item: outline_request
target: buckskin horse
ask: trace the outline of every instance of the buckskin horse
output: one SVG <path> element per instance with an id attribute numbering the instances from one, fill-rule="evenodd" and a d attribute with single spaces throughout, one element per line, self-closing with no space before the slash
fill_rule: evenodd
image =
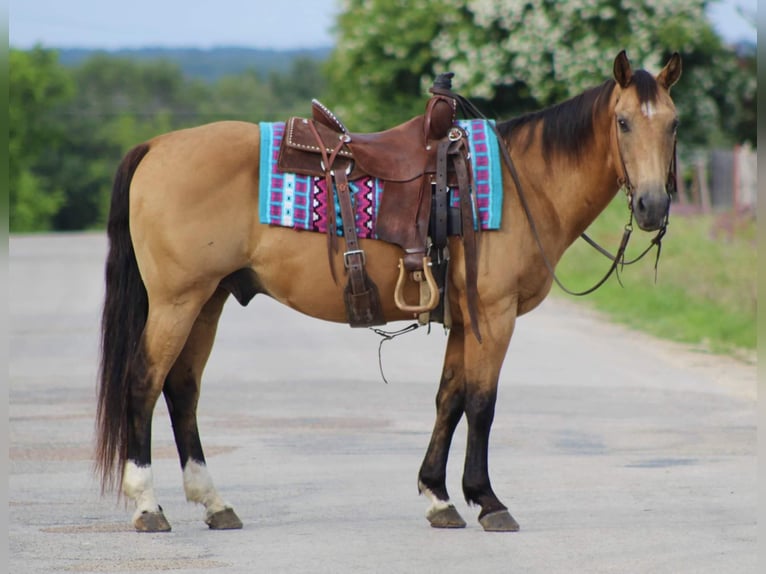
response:
<path id="1" fill-rule="evenodd" d="M 202 372 L 211 351 L 220 314 L 230 293 L 244 306 L 255 294 L 264 294 L 308 316 L 336 322 L 347 321 L 343 289 L 328 269 L 327 242 L 322 236 L 259 223 L 259 126 L 251 123 L 227 121 L 167 133 L 135 147 L 124 158 L 116 172 L 108 222 L 109 249 L 106 264 L 106 292 L 103 312 L 95 469 L 101 479 L 102 492 L 117 487 L 136 504 L 132 522 L 138 532 L 171 530 L 153 490 L 150 441 L 153 410 L 161 392 L 167 401 L 188 500 L 204 505 L 206 523 L 213 529 L 242 528 L 241 520 L 216 490 L 207 468 L 195 420 Z M 681 74 L 681 58 L 675 53 L 657 75 L 633 69 L 623 50 L 613 62 L 614 77 L 554 107 L 496 124 L 500 140 L 518 169 L 503 168 L 502 224 L 498 230 L 478 234 L 476 316 L 470 314 L 463 244 L 458 237 L 449 237 L 448 302 L 451 322 L 436 403 L 435 425 L 418 477 L 418 490 L 430 500 L 426 516 L 433 527 L 454 528 L 466 526 L 450 501 L 445 482 L 448 453 L 455 428 L 464 414 L 467 420 L 467 441 L 462 486 L 467 502 L 480 506 L 479 521 L 486 531 L 515 531 L 520 527 L 492 489 L 488 469 L 488 448 L 500 370 L 518 317 L 534 309 L 548 294 L 553 281 L 552 266 L 606 206 L 625 187 L 636 224 L 644 231 L 663 230 L 669 211 L 668 175 L 672 170 L 678 119 L 669 91 Z M 374 239 L 360 239 L 358 247 L 365 252 L 366 272 L 378 288 L 382 317 L 389 322 L 413 318 L 394 303 L 400 246 Z M 408 283 L 403 296 L 417 299 L 417 285 Z M 330 251 L 335 263 L 342 270 L 344 253 Z"/>

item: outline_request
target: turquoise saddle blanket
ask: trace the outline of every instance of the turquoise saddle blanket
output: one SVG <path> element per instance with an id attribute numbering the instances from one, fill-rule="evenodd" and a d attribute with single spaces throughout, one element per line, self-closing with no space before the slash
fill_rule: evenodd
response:
<path id="1" fill-rule="evenodd" d="M 327 232 L 328 210 L 325 178 L 300 175 L 280 171 L 277 167 L 277 160 L 285 126 L 284 122 L 270 123 L 263 122 L 259 124 L 261 136 L 259 207 L 259 219 L 261 223 L 323 233 Z M 501 222 L 502 198 L 502 170 L 497 139 L 487 122 L 493 120 L 460 120 L 456 122 L 468 133 L 478 216 L 474 213 L 474 222 L 486 230 L 499 229 Z M 384 182 L 375 178 L 365 177 L 350 182 L 358 237 L 377 239 L 375 222 L 382 195 L 385 191 Z M 450 192 L 450 206 L 459 207 L 459 198 L 455 189 Z M 333 194 L 337 221 L 341 221 L 340 208 L 336 194 Z M 337 225 L 337 234 L 342 236 L 342 225 Z"/>

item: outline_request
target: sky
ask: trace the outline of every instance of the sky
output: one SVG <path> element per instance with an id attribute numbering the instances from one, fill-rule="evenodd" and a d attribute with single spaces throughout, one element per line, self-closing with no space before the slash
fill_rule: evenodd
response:
<path id="1" fill-rule="evenodd" d="M 45 47 L 130 48 L 149 46 L 210 48 L 216 46 L 236 46 L 279 49 L 327 47 L 333 44 L 332 26 L 338 11 L 338 0 L 214 0 L 207 2 L 191 2 L 187 0 L 129 0 L 118 3 L 101 0 L 9 0 L 9 42 L 11 47 L 26 49 L 38 43 Z M 756 15 L 757 0 L 715 0 L 707 11 L 717 31 L 728 43 L 744 39 L 756 42 L 756 30 L 737 13 L 735 6 L 739 5 L 749 14 Z"/>

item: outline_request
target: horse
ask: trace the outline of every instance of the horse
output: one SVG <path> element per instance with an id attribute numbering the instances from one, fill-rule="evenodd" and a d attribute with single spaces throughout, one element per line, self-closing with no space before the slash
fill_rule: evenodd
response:
<path id="1" fill-rule="evenodd" d="M 241 529 L 241 519 L 216 489 L 206 463 L 196 421 L 202 373 L 214 342 L 218 320 L 230 294 L 243 306 L 259 293 L 311 317 L 341 323 L 346 321 L 342 288 L 329 272 L 325 237 L 259 223 L 259 125 L 247 122 L 223 121 L 165 133 L 136 146 L 124 156 L 115 174 L 107 227 L 109 247 L 105 267 L 105 294 L 101 323 L 101 353 L 97 403 L 94 472 L 100 477 L 102 493 L 116 489 L 136 505 L 132 520 L 136 531 L 158 532 L 171 530 L 153 489 L 150 445 L 153 408 L 162 393 L 168 407 L 187 500 L 204 506 L 204 521 L 211 529 Z M 553 276 L 550 268 L 624 187 L 637 225 L 646 232 L 664 227 L 671 203 L 666 181 L 673 161 L 678 118 L 669 90 L 681 74 L 681 57 L 675 52 L 657 75 L 634 69 L 623 50 L 613 61 L 613 77 L 557 105 L 497 124 L 498 137 L 518 169 L 503 168 L 502 228 L 478 234 L 478 323 L 482 340 L 472 334 L 461 241 L 449 237 L 451 260 L 447 301 L 452 317 L 438 390 L 434 428 L 417 478 L 419 492 L 431 502 L 425 516 L 434 528 L 459 528 L 467 525 L 450 500 L 444 478 L 453 432 L 464 415 L 468 423 L 462 489 L 467 503 L 481 507 L 478 519 L 485 531 L 517 531 L 520 526 L 492 489 L 488 468 L 489 437 L 494 415 L 499 375 L 518 317 L 533 310 L 550 292 Z M 401 247 L 375 239 L 361 239 L 369 275 L 378 287 L 383 315 L 389 323 L 413 318 L 393 304 L 397 262 L 402 256 Z M 417 286 L 411 285 L 405 296 L 417 298 Z M 334 263 L 342 270 L 342 254 L 336 252 Z"/>

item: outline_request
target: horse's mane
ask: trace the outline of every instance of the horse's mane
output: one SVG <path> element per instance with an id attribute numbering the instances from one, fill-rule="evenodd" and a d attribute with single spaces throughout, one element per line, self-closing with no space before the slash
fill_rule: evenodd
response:
<path id="1" fill-rule="evenodd" d="M 526 114 L 504 122 L 498 123 L 497 128 L 500 134 L 506 142 L 510 142 L 522 133 L 527 133 L 523 144 L 527 150 L 534 141 L 537 124 L 542 123 L 542 145 L 544 157 L 548 159 L 557 153 L 577 160 L 594 137 L 594 117 L 606 110 L 616 83 L 614 79 L 608 79 L 599 86 L 593 87 L 570 99 L 542 110 Z M 629 85 L 635 85 L 640 103 L 655 102 L 658 94 L 658 85 L 654 76 L 643 70 L 637 70 L 633 75 Z"/>

